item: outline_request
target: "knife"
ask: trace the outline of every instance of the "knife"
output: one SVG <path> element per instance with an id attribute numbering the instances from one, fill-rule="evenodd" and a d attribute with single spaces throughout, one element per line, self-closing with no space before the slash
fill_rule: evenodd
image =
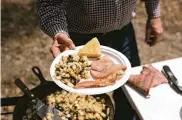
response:
<path id="1" fill-rule="evenodd" d="M 182 86 L 180 86 L 178 85 L 178 81 L 176 77 L 174 75 L 169 66 L 165 65 L 163 67 L 162 73 L 165 75 L 169 82 L 172 88 L 173 87 L 174 88 L 176 92 L 182 94 Z"/>
<path id="2" fill-rule="evenodd" d="M 15 82 L 15 83 L 24 93 L 25 94 L 26 94 L 32 104 L 35 106 L 37 114 L 42 118 L 44 118 L 46 115 L 46 113 L 50 113 L 54 115 L 53 116 L 52 120 L 61 120 L 61 117 L 59 115 L 59 110 L 53 107 L 47 105 L 34 95 L 20 79 L 16 79 Z"/>

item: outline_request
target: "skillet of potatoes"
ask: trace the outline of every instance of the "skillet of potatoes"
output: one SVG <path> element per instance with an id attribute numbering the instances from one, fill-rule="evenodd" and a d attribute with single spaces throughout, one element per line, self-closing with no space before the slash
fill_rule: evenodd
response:
<path id="1" fill-rule="evenodd" d="M 73 93 L 68 92 L 64 90 L 60 91 L 58 91 L 47 96 L 46 101 L 47 104 L 52 106 L 55 107 L 60 110 L 59 115 L 60 116 L 62 120 L 113 120 L 114 111 L 112 102 L 111 101 L 108 95 L 105 94 L 101 95 L 94 96 L 86 95 L 80 95 Z M 53 114 L 49 113 L 47 113 L 45 118 L 42 120 L 52 120 L 53 116 Z"/>

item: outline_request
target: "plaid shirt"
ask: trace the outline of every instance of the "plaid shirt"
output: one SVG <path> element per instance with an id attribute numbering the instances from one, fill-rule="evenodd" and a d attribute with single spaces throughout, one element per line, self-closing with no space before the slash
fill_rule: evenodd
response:
<path id="1" fill-rule="evenodd" d="M 132 14 L 135 10 L 136 2 L 136 0 L 38 0 L 37 5 L 37 10 L 40 17 L 40 28 L 47 34 L 52 37 L 54 37 L 57 33 L 64 32 L 68 34 L 69 36 L 68 32 L 85 33 L 105 33 L 111 31 L 120 29 L 124 26 L 131 22 L 132 18 Z M 160 15 L 159 0 L 146 0 L 145 4 L 146 8 L 149 18 L 153 18 L 161 16 Z"/>

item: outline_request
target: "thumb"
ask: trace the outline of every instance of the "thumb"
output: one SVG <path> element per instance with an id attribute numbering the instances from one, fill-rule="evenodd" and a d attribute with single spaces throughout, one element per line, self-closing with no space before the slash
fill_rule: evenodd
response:
<path id="1" fill-rule="evenodd" d="M 75 49 L 75 46 L 72 40 L 65 34 L 58 34 L 56 38 L 59 45 L 60 44 L 64 45 L 71 49 Z"/>
<path id="2" fill-rule="evenodd" d="M 69 37 L 68 39 L 64 41 L 66 46 L 70 49 L 75 49 L 75 46 L 73 42 Z"/>

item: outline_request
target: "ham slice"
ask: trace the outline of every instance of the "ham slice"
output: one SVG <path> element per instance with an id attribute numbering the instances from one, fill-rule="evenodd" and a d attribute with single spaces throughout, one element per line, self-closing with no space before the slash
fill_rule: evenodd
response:
<path id="1" fill-rule="evenodd" d="M 112 85 L 116 82 L 115 81 L 121 78 L 121 76 L 120 72 L 114 72 L 116 73 L 112 74 L 105 78 L 101 79 L 97 79 L 94 81 L 87 81 L 81 82 L 76 84 L 75 88 L 87 88 L 98 87 L 102 87 Z"/>
<path id="2" fill-rule="evenodd" d="M 105 57 L 102 57 L 98 60 L 97 61 L 93 61 L 91 65 L 91 72 L 90 70 L 91 76 L 96 80 L 92 81 L 86 81 L 78 83 L 75 86 L 75 88 L 87 88 L 98 87 L 102 87 L 111 85 L 115 84 L 116 80 L 119 80 L 123 74 L 123 71 L 126 70 L 126 66 L 118 64 L 114 64 L 114 62 L 107 56 L 103 56 Z"/>
<path id="3" fill-rule="evenodd" d="M 106 68 L 108 69 L 103 69 L 105 70 L 100 72 L 100 71 L 91 70 L 91 74 L 93 78 L 98 79 L 104 78 L 116 72 L 124 69 L 125 71 L 126 67 L 124 66 L 119 64 L 115 64 L 109 67 Z"/>
<path id="4" fill-rule="evenodd" d="M 114 64 L 112 60 L 110 59 L 109 58 L 106 54 L 105 56 L 101 57 L 99 60 L 95 61 L 93 61 L 91 65 L 91 69 L 95 71 L 99 71 L 99 72 L 104 70 L 108 68 L 109 67 Z"/>
<path id="5" fill-rule="evenodd" d="M 130 76 L 129 81 L 130 84 L 132 85 L 141 92 L 145 94 L 145 95 L 149 95 L 150 90 L 152 83 L 152 81 L 154 77 L 154 75 L 150 74 L 144 74 L 140 75 L 134 75 Z"/>
<path id="6" fill-rule="evenodd" d="M 144 94 L 149 95 L 149 93 L 150 89 L 164 83 L 168 83 L 168 81 L 165 77 L 164 75 L 151 65 L 147 65 L 149 66 L 144 66 L 142 72 L 141 70 L 141 74 L 137 75 L 131 75 L 128 81 L 128 82 L 136 88 L 143 92 Z"/>
<path id="7" fill-rule="evenodd" d="M 93 81 L 87 81 L 76 84 L 75 88 L 89 88 L 98 87 L 102 87 L 110 85 L 114 85 L 112 84 L 116 83 L 108 80 L 97 80 Z"/>
<path id="8" fill-rule="evenodd" d="M 164 75 L 151 65 L 147 65 L 149 66 L 144 66 L 143 69 L 143 71 L 150 71 L 154 73 L 152 74 L 155 74 L 153 82 L 151 86 L 154 87 L 164 83 L 168 83 L 168 81 L 166 77 Z"/>

